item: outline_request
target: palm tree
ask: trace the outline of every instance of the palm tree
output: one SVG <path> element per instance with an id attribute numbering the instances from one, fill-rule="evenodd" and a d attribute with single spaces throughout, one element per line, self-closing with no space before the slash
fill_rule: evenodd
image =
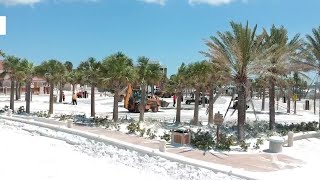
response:
<path id="1" fill-rule="evenodd" d="M 34 73 L 34 68 L 33 63 L 29 62 L 27 59 L 23 59 L 22 61 L 21 59 L 20 65 L 21 69 L 21 73 L 23 73 L 24 80 L 26 84 L 26 103 L 26 113 L 30 113 L 30 109 L 31 95 L 31 86 L 32 80 Z"/>
<path id="2" fill-rule="evenodd" d="M 248 87 L 248 76 L 250 73 L 250 69 L 249 69 L 251 62 L 255 60 L 260 53 L 259 52 L 261 44 L 262 44 L 263 36 L 256 36 L 257 25 L 252 29 L 250 28 L 248 22 L 245 27 L 240 23 L 230 22 L 232 31 L 223 32 L 218 32 L 218 37 L 212 36 L 206 43 L 209 49 L 206 55 L 215 63 L 219 65 L 224 65 L 230 68 L 231 78 L 237 86 L 238 92 L 238 140 L 243 140 L 244 136 L 244 125 L 246 117 L 246 90 Z"/>
<path id="3" fill-rule="evenodd" d="M 99 78 L 101 63 L 96 61 L 96 59 L 92 57 L 90 57 L 87 61 L 81 62 L 78 68 L 78 70 L 81 74 L 83 79 L 87 80 L 86 81 L 85 83 L 87 83 L 91 85 L 91 117 L 95 117 L 95 87 L 97 86 Z"/>
<path id="4" fill-rule="evenodd" d="M 73 63 L 69 61 L 67 61 L 64 63 L 64 67 L 65 66 L 67 71 L 70 72 L 73 70 Z"/>
<path id="5" fill-rule="evenodd" d="M 307 47 L 309 48 L 311 53 L 310 52 L 309 57 L 305 59 L 306 61 L 301 62 L 308 67 L 309 67 L 317 72 L 318 78 L 318 87 L 320 91 L 319 81 L 320 69 L 320 26 L 316 28 L 313 28 L 312 31 L 312 35 L 306 35 L 306 36 L 308 42 Z M 319 108 L 319 130 L 320 128 L 320 106 Z M 319 101 L 320 103 L 320 98 Z"/>
<path id="6" fill-rule="evenodd" d="M 0 51 L 0 56 L 5 57 L 5 53 L 1 50 Z"/>
<path id="7" fill-rule="evenodd" d="M 26 67 L 28 64 L 28 60 L 24 59 L 21 59 L 19 63 L 16 70 L 16 100 L 22 99 L 21 98 L 21 93 L 22 83 L 24 83 L 27 77 L 26 72 L 27 71 Z"/>
<path id="8" fill-rule="evenodd" d="M 65 67 L 64 72 L 60 71 L 63 73 L 61 74 L 60 75 L 60 81 L 58 82 L 59 88 L 59 102 L 61 103 L 63 100 L 63 89 L 65 85 L 68 81 L 69 79 L 69 75 L 72 70 L 73 66 L 72 62 L 68 61 L 67 61 L 63 64 Z"/>
<path id="9" fill-rule="evenodd" d="M 75 92 L 76 85 L 80 83 L 82 79 L 82 76 L 80 71 L 76 69 L 73 69 L 72 71 L 68 73 L 67 78 L 67 82 L 69 82 L 72 86 L 72 94 L 76 93 Z"/>
<path id="10" fill-rule="evenodd" d="M 230 77 L 229 72 L 230 74 L 228 67 L 219 66 L 216 66 L 216 64 L 208 62 L 209 64 L 208 63 L 209 68 L 210 68 L 208 72 L 206 81 L 206 85 L 209 91 L 209 97 L 208 116 L 208 122 L 209 124 L 213 124 L 214 120 L 213 110 L 213 106 L 215 102 L 218 98 L 220 94 L 221 93 L 217 93 L 215 97 L 214 94 L 214 89 L 216 89 L 224 84 L 226 84 L 228 80 L 231 80 L 227 77 Z"/>
<path id="11" fill-rule="evenodd" d="M 137 79 L 136 79 L 139 84 L 140 84 L 141 94 L 141 101 L 139 105 L 139 110 L 140 114 L 139 117 L 139 121 L 143 121 L 144 119 L 145 104 L 147 100 L 146 99 L 146 93 L 147 85 L 150 84 L 154 84 L 161 80 L 162 77 L 162 73 L 160 69 L 160 64 L 158 63 L 151 63 L 149 59 L 146 57 L 143 56 L 138 58 L 137 74 L 136 75 Z"/>
<path id="12" fill-rule="evenodd" d="M 176 91 L 177 100 L 176 117 L 176 124 L 180 124 L 181 120 L 181 102 L 182 92 L 185 87 L 186 87 L 187 83 L 186 84 L 187 79 L 187 75 L 188 73 L 187 68 L 188 68 L 183 62 L 178 69 L 178 70 L 177 74 L 173 75 L 170 77 L 170 81 L 173 87 Z"/>
<path id="13" fill-rule="evenodd" d="M 54 86 L 61 81 L 61 75 L 63 75 L 65 73 L 66 69 L 66 67 L 59 61 L 51 59 L 43 62 L 38 66 L 36 66 L 35 71 L 39 76 L 44 77 L 46 78 L 50 85 L 50 89 L 49 106 L 49 114 L 53 114 L 53 100 Z"/>
<path id="14" fill-rule="evenodd" d="M 17 69 L 19 65 L 20 59 L 14 56 L 6 56 L 4 62 L 4 68 L 10 75 L 11 84 L 10 93 L 10 109 L 13 110 L 14 110 L 14 90 L 15 86 L 16 76 Z"/>
<path id="15" fill-rule="evenodd" d="M 132 82 L 133 80 L 133 76 L 134 72 L 133 67 L 133 63 L 131 59 L 121 52 L 118 52 L 107 57 L 102 61 L 102 65 L 101 70 L 103 78 L 102 77 L 102 82 L 106 83 L 111 85 L 111 86 L 114 91 L 114 99 L 113 116 L 113 120 L 116 121 L 118 120 L 118 107 L 119 91 L 126 86 L 127 86 L 128 82 Z"/>
<path id="16" fill-rule="evenodd" d="M 293 59 L 297 58 L 300 52 L 298 51 L 302 46 L 302 40 L 300 39 L 298 34 L 296 35 L 289 41 L 287 30 L 282 26 L 278 28 L 273 25 L 270 30 L 270 36 L 264 29 L 265 41 L 262 48 L 266 52 L 261 60 L 255 62 L 254 66 L 255 66 L 256 73 L 266 78 L 269 85 L 269 129 L 274 131 L 275 127 L 275 87 L 277 82 L 297 68 L 297 64 L 293 63 Z"/>
<path id="17" fill-rule="evenodd" d="M 196 89 L 195 94 L 195 101 L 194 114 L 192 122 L 192 124 L 197 125 L 199 124 L 199 108 L 200 92 L 201 88 L 204 88 L 207 77 L 205 75 L 210 71 L 210 67 L 206 61 L 200 61 L 202 62 L 197 62 L 190 64 L 188 69 L 189 73 L 189 78 L 191 86 Z"/>

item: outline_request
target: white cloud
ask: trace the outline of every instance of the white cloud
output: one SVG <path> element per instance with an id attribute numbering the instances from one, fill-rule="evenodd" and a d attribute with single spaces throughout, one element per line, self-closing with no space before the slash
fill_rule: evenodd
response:
<path id="1" fill-rule="evenodd" d="M 229 4 L 235 1 L 236 0 L 190 0 L 188 1 L 190 5 L 199 4 L 206 4 L 216 6 L 222 5 Z"/>
<path id="2" fill-rule="evenodd" d="M 32 5 L 40 2 L 43 0 L 0 0 L 0 4 L 3 4 L 8 6 L 21 5 Z"/>
<path id="3" fill-rule="evenodd" d="M 157 4 L 164 6 L 167 0 L 139 0 L 137 1 L 142 1 L 146 3 L 150 3 Z"/>
<path id="4" fill-rule="evenodd" d="M 1 4 L 4 5 L 8 6 L 23 5 L 29 5 L 33 6 L 32 5 L 46 1 L 50 1 L 48 0 L 0 0 L 0 6 Z M 100 0 L 49 0 L 55 2 L 55 3 L 58 2 L 63 2 L 67 3 L 74 2 L 96 2 Z"/>

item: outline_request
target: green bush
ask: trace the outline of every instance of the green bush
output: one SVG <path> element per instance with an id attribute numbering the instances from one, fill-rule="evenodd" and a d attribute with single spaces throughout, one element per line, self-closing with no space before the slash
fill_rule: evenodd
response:
<path id="1" fill-rule="evenodd" d="M 151 129 L 149 127 L 146 132 L 146 135 L 149 136 L 150 136 L 151 132 Z"/>
<path id="2" fill-rule="evenodd" d="M 140 127 L 139 123 L 137 123 L 131 122 L 127 127 L 129 135 L 130 134 L 135 134 L 135 133 L 140 131 Z"/>
<path id="3" fill-rule="evenodd" d="M 249 146 L 250 146 L 250 143 L 247 143 L 243 140 L 241 140 L 240 143 L 241 150 L 246 151 L 247 151 Z"/>
<path id="4" fill-rule="evenodd" d="M 318 122 L 314 121 L 312 122 L 307 122 L 309 123 L 303 122 L 294 124 L 294 123 L 289 124 L 291 125 L 285 124 L 276 124 L 276 130 L 279 134 L 283 135 L 287 135 L 289 131 L 297 132 L 314 131 L 318 130 Z"/>
<path id="5" fill-rule="evenodd" d="M 164 135 L 159 138 L 166 140 L 168 143 L 170 141 L 171 137 L 172 136 L 168 133 L 164 132 Z"/>
<path id="6" fill-rule="evenodd" d="M 260 138 L 259 137 L 253 147 L 255 149 L 260 149 L 260 145 L 264 144 L 263 143 L 263 139 Z"/>
<path id="7" fill-rule="evenodd" d="M 219 140 L 215 147 L 217 149 L 222 150 L 226 150 L 230 151 L 230 149 L 231 151 L 230 146 L 234 144 L 235 140 L 236 139 L 232 136 L 229 136 L 229 137 L 225 134 L 220 134 L 219 136 Z"/>
<path id="8" fill-rule="evenodd" d="M 96 127 L 97 126 L 106 126 L 108 129 L 113 123 L 113 121 L 112 120 L 108 120 L 108 116 L 104 117 L 99 117 L 97 116 L 92 119 L 92 120 Z"/>
<path id="9" fill-rule="evenodd" d="M 215 147 L 215 142 L 213 136 L 213 135 L 208 132 L 205 132 L 200 129 L 198 129 L 196 133 L 192 132 L 191 137 L 191 145 L 192 145 L 201 150 L 209 150 Z"/>
<path id="10" fill-rule="evenodd" d="M 156 131 L 153 131 L 155 132 L 151 132 L 149 135 L 150 140 L 151 139 L 155 139 L 157 136 L 156 135 Z"/>
<path id="11" fill-rule="evenodd" d="M 146 131 L 146 129 L 144 128 L 142 129 L 140 129 L 139 133 L 140 131 L 140 137 L 143 137 Z"/>

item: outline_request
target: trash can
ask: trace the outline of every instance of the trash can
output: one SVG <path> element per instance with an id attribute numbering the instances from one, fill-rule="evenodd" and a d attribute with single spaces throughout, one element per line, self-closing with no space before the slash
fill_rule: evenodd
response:
<path id="1" fill-rule="evenodd" d="M 171 134 L 171 144 L 179 144 L 183 145 L 186 144 L 190 144 L 191 138 L 191 136 L 189 130 L 184 128 L 178 128 L 180 129 L 173 130 Z"/>
<path id="2" fill-rule="evenodd" d="M 309 100 L 305 100 L 305 110 L 310 110 L 310 107 Z"/>
<path id="3" fill-rule="evenodd" d="M 57 103 L 57 96 L 55 94 L 53 97 L 53 102 L 56 103 Z"/>

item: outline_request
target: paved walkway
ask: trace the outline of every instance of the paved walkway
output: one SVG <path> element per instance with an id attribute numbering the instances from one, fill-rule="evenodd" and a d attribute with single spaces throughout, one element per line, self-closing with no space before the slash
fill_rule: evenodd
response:
<path id="1" fill-rule="evenodd" d="M 234 154 L 214 153 L 206 152 L 199 150 L 193 149 L 189 147 L 184 146 L 180 147 L 175 147 L 167 144 L 167 152 L 173 153 L 179 155 L 186 157 L 209 162 L 233 167 L 234 168 L 239 168 L 251 172 L 269 172 L 286 169 L 291 169 L 296 167 L 289 164 L 303 164 L 302 161 L 283 154 L 266 153 L 250 154 Z M 159 142 L 157 140 L 153 140 L 141 137 L 134 135 L 129 135 L 119 132 L 96 127 L 92 127 L 84 126 L 74 125 L 74 129 L 85 131 L 105 136 L 126 142 L 155 149 L 158 149 Z M 35 120 L 37 121 L 63 126 L 67 123 L 45 119 L 41 120 Z"/>

